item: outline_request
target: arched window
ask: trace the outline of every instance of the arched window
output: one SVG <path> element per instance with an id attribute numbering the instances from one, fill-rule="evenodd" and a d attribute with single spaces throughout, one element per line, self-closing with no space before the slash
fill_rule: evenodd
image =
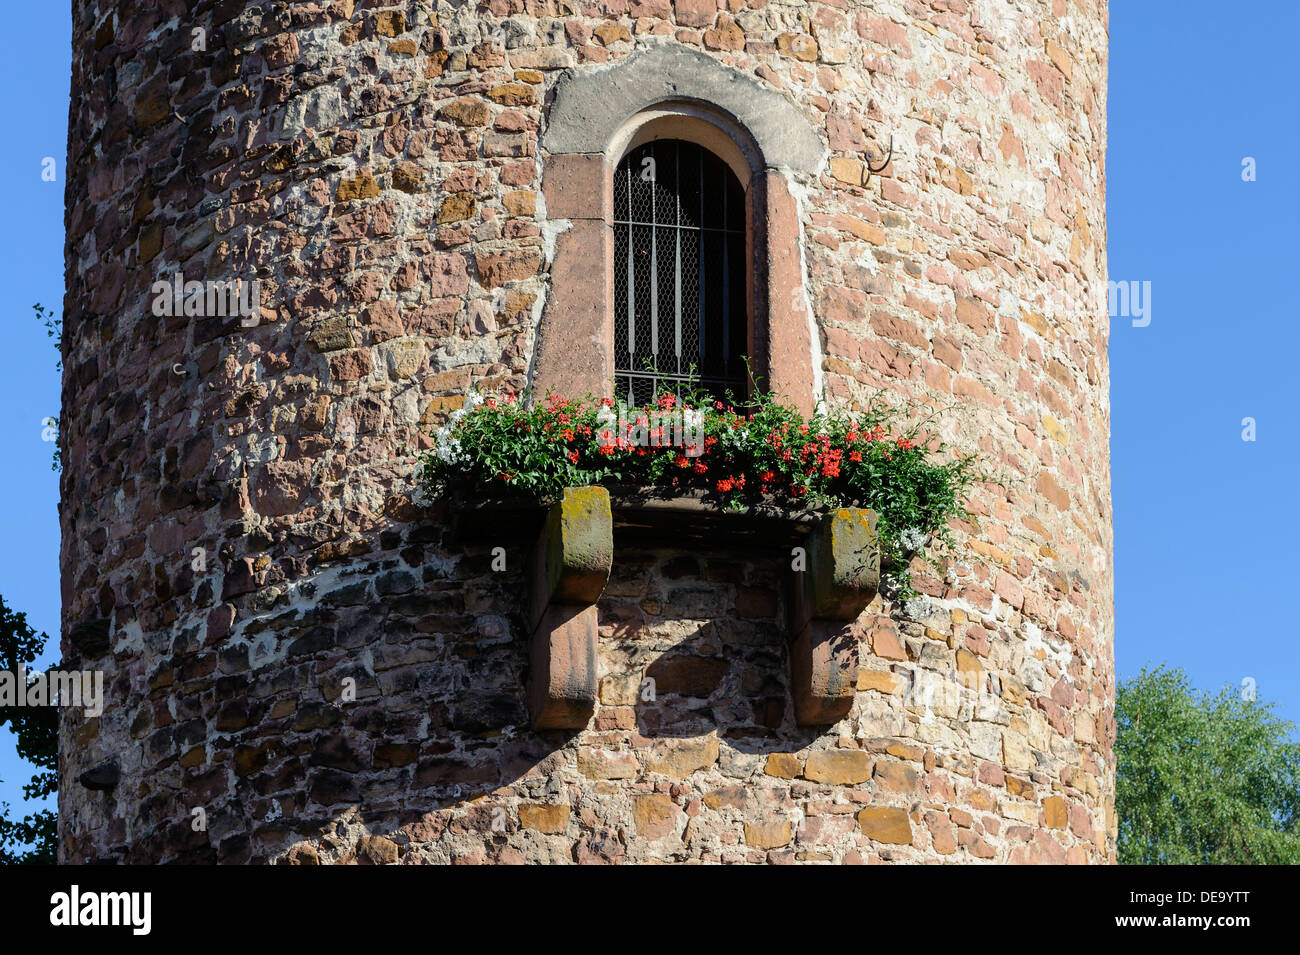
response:
<path id="1" fill-rule="evenodd" d="M 545 216 L 558 224 L 549 266 L 549 287 L 536 333 L 530 383 L 534 395 L 556 394 L 649 399 L 657 388 L 678 388 L 693 363 L 706 386 L 748 397 L 751 387 L 770 391 L 810 415 L 819 389 L 818 332 L 805 288 L 801 247 L 803 218 L 792 184 L 819 176 L 829 153 L 821 134 L 787 95 L 697 49 L 673 44 L 650 44 L 606 68 L 568 73 L 557 85 L 541 140 Z"/>
<path id="2" fill-rule="evenodd" d="M 615 398 L 633 403 L 650 402 L 659 392 L 676 392 L 693 375 L 706 390 L 720 397 L 729 391 L 741 399 L 747 393 L 744 357 L 748 352 L 747 249 L 745 191 L 727 163 L 700 145 L 680 139 L 658 139 L 636 146 L 616 165 L 613 186 L 614 278 L 614 352 Z"/>

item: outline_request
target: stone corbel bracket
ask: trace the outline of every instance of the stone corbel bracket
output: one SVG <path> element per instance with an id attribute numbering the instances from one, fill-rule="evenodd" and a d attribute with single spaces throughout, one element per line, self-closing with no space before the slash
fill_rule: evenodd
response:
<path id="1" fill-rule="evenodd" d="M 842 507 L 823 517 L 809 538 L 805 570 L 795 569 L 789 612 L 788 630 L 792 693 L 797 723 L 806 726 L 825 726 L 847 716 L 855 697 L 859 662 L 858 641 L 850 626 L 877 594 L 880 572 L 880 550 L 875 511 Z"/>
<path id="2" fill-rule="evenodd" d="M 596 604 L 610 576 L 613 553 L 613 521 L 608 490 L 597 487 L 566 488 L 560 501 L 551 507 L 530 558 L 527 621 L 531 633 L 528 701 L 533 729 L 582 729 L 593 716 L 597 697 L 598 624 Z"/>

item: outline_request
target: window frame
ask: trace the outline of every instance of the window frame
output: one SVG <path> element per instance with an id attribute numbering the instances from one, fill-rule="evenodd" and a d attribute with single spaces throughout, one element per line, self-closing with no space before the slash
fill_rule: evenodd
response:
<path id="1" fill-rule="evenodd" d="M 687 367 L 695 365 L 699 386 L 721 398 L 725 391 L 743 403 L 752 391 L 744 362 L 752 355 L 751 216 L 749 214 L 748 182 L 737 176 L 731 163 L 693 140 L 684 138 L 674 123 L 645 128 L 624 146 L 621 157 L 614 163 L 615 333 L 611 343 L 614 350 L 615 397 L 641 405 L 664 389 L 680 395 Z M 664 183 L 665 191 L 682 202 L 692 189 L 689 173 L 682 184 L 682 146 L 699 158 L 698 226 L 657 222 L 658 215 L 636 216 L 631 205 L 619 208 L 620 187 L 626 177 L 626 197 L 630 203 L 638 173 L 629 163 L 639 153 L 660 144 L 673 147 L 675 183 Z M 654 256 L 648 291 L 653 315 L 649 330 L 637 315 L 643 315 L 644 304 L 638 294 L 648 290 L 634 276 L 633 249 L 648 228 L 653 235 L 651 247 L 670 258 Z M 658 341 L 651 346 L 655 356 L 662 356 L 652 371 L 634 366 L 633 356 L 621 361 L 621 335 L 640 342 L 643 335 L 656 335 L 661 343 L 668 323 L 667 336 L 677 347 L 665 357 Z M 721 183 L 734 206 L 725 195 L 720 206 L 705 199 L 706 168 L 730 181 Z M 722 370 L 690 352 L 696 344 L 704 352 L 705 340 L 714 339 L 711 354 L 725 353 Z M 688 301 L 713 291 L 715 310 L 702 300 L 697 310 L 682 307 Z M 671 272 L 672 304 L 666 307 L 661 277 Z M 651 394 L 638 395 L 637 378 L 652 383 Z M 619 310 L 632 309 L 623 319 L 630 327 L 619 328 Z M 683 347 L 694 314 L 692 345 Z M 721 254 L 721 262 L 710 257 L 706 242 Z M 699 264 L 688 263 L 682 247 L 695 245 L 687 254 Z M 707 211 L 725 217 L 728 221 L 706 219 Z"/>
<path id="2" fill-rule="evenodd" d="M 792 172 L 810 176 L 824 167 L 827 151 L 817 134 L 789 100 L 700 53 L 658 49 L 631 56 L 611 70 L 574 76 L 558 85 L 543 138 L 542 198 L 547 219 L 556 223 L 547 290 L 536 339 L 530 378 L 535 401 L 551 392 L 567 396 L 613 397 L 614 376 L 613 341 L 614 309 L 613 174 L 624 154 L 649 138 L 675 138 L 693 142 L 726 161 L 741 182 L 746 199 L 747 346 L 754 382 L 808 414 L 812 410 L 819 385 L 819 345 L 804 276 L 800 208 L 791 186 Z M 679 59 L 709 81 L 709 92 L 731 107 L 725 110 L 702 96 L 688 96 Z M 625 113 L 623 101 L 638 107 Z"/>

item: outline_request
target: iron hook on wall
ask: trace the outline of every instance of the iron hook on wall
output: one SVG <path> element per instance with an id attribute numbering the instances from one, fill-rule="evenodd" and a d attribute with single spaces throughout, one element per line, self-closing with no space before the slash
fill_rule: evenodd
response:
<path id="1" fill-rule="evenodd" d="M 867 152 L 868 160 L 867 165 L 868 173 L 880 173 L 888 166 L 892 158 L 893 144 L 893 137 L 891 133 L 888 152 L 883 162 L 877 167 L 871 164 L 872 153 L 869 149 Z"/>

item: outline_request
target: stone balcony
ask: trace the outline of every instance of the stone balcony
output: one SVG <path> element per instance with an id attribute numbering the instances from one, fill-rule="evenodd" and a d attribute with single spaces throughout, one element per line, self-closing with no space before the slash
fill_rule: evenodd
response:
<path id="1" fill-rule="evenodd" d="M 763 504 L 739 510 L 722 510 L 700 495 L 664 495 L 654 491 L 587 487 L 566 489 L 561 499 L 548 505 L 520 498 L 459 501 L 450 512 L 450 537 L 467 542 L 493 541 L 528 558 L 523 616 L 530 635 L 529 706 L 533 729 L 583 729 L 595 713 L 599 681 L 597 605 L 618 551 L 627 547 L 662 547 L 704 552 L 725 547 L 788 565 L 784 620 L 796 720 L 803 726 L 827 726 L 845 717 L 852 705 L 857 682 L 858 642 L 849 627 L 876 595 L 881 567 L 876 514 L 866 509 L 798 510 Z"/>

